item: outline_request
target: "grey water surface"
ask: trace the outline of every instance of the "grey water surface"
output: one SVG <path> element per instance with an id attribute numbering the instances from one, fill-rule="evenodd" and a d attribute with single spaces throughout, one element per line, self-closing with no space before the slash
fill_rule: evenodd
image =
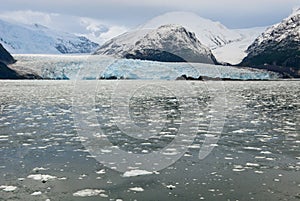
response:
<path id="1" fill-rule="evenodd" d="M 131 81 L 85 81 L 90 85 L 94 85 L 93 90 L 84 92 L 94 97 L 93 108 L 97 116 L 99 127 L 114 146 L 131 153 L 145 155 L 163 148 L 172 142 L 183 123 L 181 123 L 183 112 L 187 112 L 189 121 L 197 121 L 198 125 L 195 138 L 182 157 L 167 167 L 148 175 L 130 176 L 103 165 L 87 149 L 84 142 L 85 138 L 77 129 L 83 129 L 74 124 L 74 97 L 78 97 L 77 83 L 73 81 L 0 81 L 0 200 L 143 200 L 300 200 L 300 81 L 288 81 L 211 82 L 159 81 Z M 162 121 L 163 128 L 156 134 L 153 130 L 153 136 L 147 139 L 138 139 L 119 129 L 118 125 L 126 125 L 127 120 L 113 108 L 125 100 L 115 98 L 122 95 L 123 89 L 134 89 L 128 100 L 129 116 L 136 126 L 143 127 Z M 223 106 L 218 115 L 224 124 L 220 138 L 206 158 L 199 160 L 199 152 L 206 137 L 215 134 L 210 132 L 213 109 L 218 107 Z M 164 82 L 168 83 L 197 102 L 199 108 L 183 107 L 187 111 L 183 111 L 177 96 L 171 89 L 158 87 Z M 223 96 L 224 102 L 213 105 L 216 96 Z M 215 84 L 216 94 L 209 87 Z M 184 85 L 188 85 L 191 91 L 185 91 Z M 172 153 L 160 156 L 163 159 Z"/>

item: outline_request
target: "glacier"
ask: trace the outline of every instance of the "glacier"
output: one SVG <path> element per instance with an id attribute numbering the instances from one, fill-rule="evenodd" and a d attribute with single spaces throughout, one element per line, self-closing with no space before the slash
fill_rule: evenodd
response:
<path id="1" fill-rule="evenodd" d="M 127 59 L 117 59 L 112 57 L 95 55 L 14 55 L 18 62 L 12 65 L 16 68 L 19 66 L 25 67 L 35 71 L 44 78 L 53 79 L 87 80 L 94 79 L 115 77 L 125 79 L 158 80 L 174 80 L 184 74 L 191 77 L 197 78 L 200 76 L 206 76 L 214 78 L 226 78 L 246 80 L 249 79 L 276 79 L 280 77 L 275 73 L 253 69 L 209 64 L 195 63 L 183 63 L 161 62 Z"/>

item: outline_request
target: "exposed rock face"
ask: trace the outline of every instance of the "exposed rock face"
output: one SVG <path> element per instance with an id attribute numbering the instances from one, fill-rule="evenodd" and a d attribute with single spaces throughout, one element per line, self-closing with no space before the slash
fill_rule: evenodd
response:
<path id="1" fill-rule="evenodd" d="M 0 79 L 41 79 L 41 77 L 35 73 L 33 72 L 23 71 L 25 72 L 19 71 L 18 71 L 7 66 L 7 65 L 15 63 L 16 61 L 6 49 L 0 43 Z"/>
<path id="2" fill-rule="evenodd" d="M 269 28 L 260 36 L 255 40 L 253 44 L 249 46 L 247 51 L 248 53 L 247 57 L 243 59 L 241 65 L 246 66 L 264 68 L 268 69 L 272 69 L 276 71 L 289 74 L 294 77 L 300 77 L 300 8 L 296 10 L 295 9 L 294 13 L 280 23 L 273 26 Z"/>
<path id="3" fill-rule="evenodd" d="M 0 45 L 0 62 L 1 62 L 7 65 L 10 64 L 15 63 L 16 61 L 11 55 L 2 45 L 1 43 Z"/>
<path id="4" fill-rule="evenodd" d="M 136 59 L 157 61 L 168 62 L 194 62 L 201 63 L 218 64 L 210 49 L 203 45 L 196 37 L 194 33 L 187 31 L 184 27 L 177 25 L 164 25 L 147 33 L 146 35 L 141 36 L 141 34 L 137 33 L 135 38 L 132 33 L 127 33 L 113 39 L 102 46 L 95 54 L 106 55 L 110 55 L 122 58 L 127 58 Z"/>

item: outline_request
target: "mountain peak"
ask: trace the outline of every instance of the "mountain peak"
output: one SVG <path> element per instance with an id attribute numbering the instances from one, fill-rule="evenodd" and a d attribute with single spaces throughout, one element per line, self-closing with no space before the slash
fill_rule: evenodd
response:
<path id="1" fill-rule="evenodd" d="M 196 37 L 205 45 L 213 49 L 218 48 L 216 47 L 221 47 L 234 41 L 240 40 L 242 36 L 237 32 L 233 30 L 230 30 L 223 25 L 219 22 L 212 21 L 212 20 L 201 17 L 195 13 L 187 12 L 183 12 L 169 12 L 162 15 L 156 17 L 150 20 L 143 25 L 138 28 L 143 29 L 155 29 L 163 25 L 168 24 L 176 24 L 184 27 L 188 30 L 192 32 L 196 33 Z"/>
<path id="2" fill-rule="evenodd" d="M 110 55 L 117 56 L 123 58 L 149 60 L 169 62 L 186 62 L 213 63 L 217 63 L 215 58 L 212 54 L 210 50 L 205 46 L 196 38 L 195 34 L 189 31 L 185 28 L 179 25 L 170 24 L 166 25 L 163 25 L 155 29 L 148 30 L 148 32 L 142 36 L 134 38 L 137 40 L 128 39 L 132 34 L 124 34 L 110 41 L 102 46 L 95 54 Z M 122 43 L 125 41 L 130 41 L 130 43 Z M 134 36 L 139 34 L 133 34 Z"/>

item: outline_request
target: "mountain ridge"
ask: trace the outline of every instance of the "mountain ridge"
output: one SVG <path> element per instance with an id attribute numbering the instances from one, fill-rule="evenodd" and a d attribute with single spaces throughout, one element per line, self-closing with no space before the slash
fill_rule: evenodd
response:
<path id="1" fill-rule="evenodd" d="M 289 16 L 281 21 L 281 22 L 270 27 L 263 33 L 248 47 L 247 52 L 248 54 L 239 65 L 246 66 L 262 68 L 267 68 L 279 71 L 285 72 L 293 76 L 300 77 L 300 8 L 298 8 Z"/>
<path id="2" fill-rule="evenodd" d="M 218 64 L 210 49 L 203 45 L 197 38 L 195 34 L 187 30 L 183 27 L 178 25 L 163 25 L 156 29 L 147 32 L 145 36 L 141 35 L 137 35 L 133 33 L 124 34 L 108 42 L 98 49 L 95 54 L 116 56 L 122 58 L 138 59 L 147 60 L 157 61 L 174 62 L 188 62 L 211 63 Z M 136 37 L 129 43 L 126 39 L 128 35 L 131 36 L 132 34 Z M 125 40 L 127 43 L 121 43 Z"/>
<path id="3" fill-rule="evenodd" d="M 25 25 L 21 24 L 8 22 L 0 19 L 0 41 L 6 49 L 10 52 L 14 54 L 53 54 L 76 53 L 90 53 L 94 51 L 99 47 L 99 45 L 82 36 L 77 36 L 73 34 L 60 32 L 38 24 L 29 25 Z"/>

